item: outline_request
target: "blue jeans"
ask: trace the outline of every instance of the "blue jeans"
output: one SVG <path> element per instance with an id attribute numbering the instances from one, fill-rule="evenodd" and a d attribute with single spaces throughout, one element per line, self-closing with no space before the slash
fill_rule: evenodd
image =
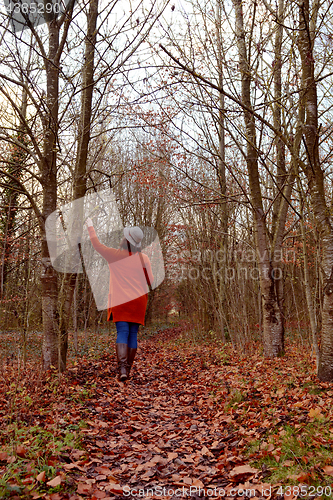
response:
<path id="1" fill-rule="evenodd" d="M 117 331 L 117 338 L 116 343 L 123 343 L 127 344 L 129 348 L 137 348 L 137 334 L 140 326 L 138 323 L 119 321 L 115 322 Z"/>

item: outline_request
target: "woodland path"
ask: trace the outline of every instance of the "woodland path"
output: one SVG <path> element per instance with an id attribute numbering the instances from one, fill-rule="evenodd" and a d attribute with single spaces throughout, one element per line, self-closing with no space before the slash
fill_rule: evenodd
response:
<path id="1" fill-rule="evenodd" d="M 75 419 L 84 419 L 90 427 L 83 431 L 85 436 L 84 445 L 90 459 L 80 460 L 81 451 L 71 456 L 79 471 L 71 463 L 72 477 L 78 485 L 77 493 L 86 498 L 130 498 L 148 496 L 152 498 L 209 498 L 230 496 L 237 499 L 237 488 L 244 488 L 244 481 L 252 478 L 254 483 L 245 482 L 245 487 L 257 487 L 257 498 L 261 497 L 263 491 L 262 472 L 248 466 L 237 446 L 244 443 L 234 430 L 231 416 L 220 410 L 210 393 L 213 389 L 212 372 L 217 372 L 214 356 L 209 357 L 214 370 L 208 369 L 202 352 L 197 349 L 186 349 L 181 343 L 177 344 L 176 338 L 181 328 L 172 328 L 140 343 L 132 378 L 124 384 L 117 381 L 114 355 L 79 369 L 72 379 L 77 384 L 96 383 L 96 392 L 81 409 Z M 230 392 L 229 384 L 223 384 L 225 395 Z"/>
<path id="2" fill-rule="evenodd" d="M 297 495 L 287 495 L 286 484 L 306 485 L 302 500 L 326 499 L 316 489 L 308 496 L 310 485 L 328 486 L 333 493 L 333 427 L 332 387 L 317 381 L 308 347 L 295 349 L 295 343 L 289 342 L 285 358 L 269 360 L 263 358 L 258 344 L 247 354 L 236 353 L 230 345 L 222 345 L 211 339 L 199 342 L 191 342 L 191 334 L 182 325 L 160 331 L 140 341 L 131 379 L 122 385 L 117 379 L 115 352 L 91 359 L 80 359 L 62 375 L 60 382 L 57 373 L 41 373 L 32 368 L 23 372 L 17 384 L 17 366 L 9 364 L 4 367 L 0 420 L 3 431 L 0 453 L 0 478 L 7 477 L 4 498 L 20 499 L 71 500 L 121 499 L 130 498 L 173 499 L 182 498 L 203 499 L 224 498 L 229 500 L 249 498 L 265 500 L 296 500 Z"/>

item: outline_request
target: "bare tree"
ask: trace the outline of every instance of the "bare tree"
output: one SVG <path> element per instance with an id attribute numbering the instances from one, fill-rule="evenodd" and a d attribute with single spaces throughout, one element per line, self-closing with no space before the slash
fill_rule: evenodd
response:
<path id="1" fill-rule="evenodd" d="M 89 144 L 96 131 L 96 124 L 107 118 L 111 110 L 118 107 L 108 102 L 108 96 L 115 96 L 113 80 L 117 80 L 120 92 L 127 81 L 133 55 L 146 38 L 150 30 L 165 7 L 166 1 L 157 6 L 154 2 L 144 10 L 142 2 L 138 1 L 129 14 L 115 15 L 120 2 L 111 4 L 99 14 L 97 1 L 91 0 L 87 6 L 69 4 L 68 10 L 60 17 L 37 29 L 28 22 L 29 28 L 20 34 L 10 33 L 9 28 L 4 28 L 2 35 L 8 42 L 2 49 L 2 94 L 10 102 L 15 114 L 21 119 L 25 136 L 29 138 L 29 147 L 24 144 L 12 134 L 13 125 L 1 128 L 1 139 L 15 145 L 27 154 L 32 163 L 31 169 L 25 168 L 41 186 L 42 200 L 33 196 L 25 176 L 21 180 L 15 179 L 16 184 L 30 201 L 39 223 L 41 234 L 41 250 L 43 270 L 41 278 L 44 340 L 43 345 L 44 368 L 56 367 L 63 371 L 66 363 L 67 339 L 71 306 L 76 277 L 71 275 L 60 276 L 52 266 L 45 232 L 45 219 L 57 209 L 59 201 L 68 201 L 84 196 L 87 188 L 90 170 L 94 170 L 93 159 L 89 157 Z M 23 117 L 19 107 L 9 91 L 10 85 L 25 89 L 27 94 L 29 120 Z M 28 76 L 24 71 L 25 52 L 20 50 L 20 42 L 32 47 L 33 56 Z M 109 122 L 104 124 L 104 134 L 108 132 L 119 125 Z M 82 66 L 80 54 L 83 43 L 85 47 L 84 61 Z M 27 78 L 24 82 L 20 81 L 21 73 Z M 7 172 L 2 173 L 8 181 Z M 76 98 L 81 95 L 81 104 Z"/>

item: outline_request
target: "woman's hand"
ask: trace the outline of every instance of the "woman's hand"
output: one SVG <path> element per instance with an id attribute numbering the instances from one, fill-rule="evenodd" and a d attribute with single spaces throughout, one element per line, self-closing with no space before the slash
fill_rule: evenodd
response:
<path id="1" fill-rule="evenodd" d="M 86 224 L 88 228 L 91 227 L 93 227 L 93 223 L 91 219 L 91 218 L 88 217 L 86 220 Z"/>

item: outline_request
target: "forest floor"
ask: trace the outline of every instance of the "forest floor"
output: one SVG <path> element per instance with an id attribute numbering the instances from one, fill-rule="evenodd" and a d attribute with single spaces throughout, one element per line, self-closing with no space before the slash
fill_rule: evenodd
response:
<path id="1" fill-rule="evenodd" d="M 131 379 L 123 384 L 116 379 L 115 353 L 100 353 L 75 359 L 71 358 L 67 372 L 60 377 L 54 373 L 43 373 L 32 364 L 20 369 L 13 356 L 7 358 L 1 374 L 0 401 L 0 498 L 61 500 L 146 498 L 161 499 L 192 498 L 265 499 L 328 498 L 333 495 L 333 459 L 332 386 L 318 382 L 308 347 L 288 340 L 284 359 L 266 360 L 262 357 L 260 346 L 252 345 L 249 354 L 236 353 L 230 344 L 223 345 L 211 335 L 198 341 L 184 324 L 154 331 L 140 339 L 138 354 Z"/>

